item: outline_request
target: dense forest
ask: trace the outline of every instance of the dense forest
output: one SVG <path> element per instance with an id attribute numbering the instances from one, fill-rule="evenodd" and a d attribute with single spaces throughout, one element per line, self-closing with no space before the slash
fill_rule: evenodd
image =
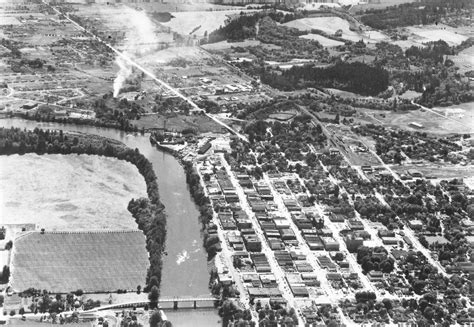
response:
<path id="1" fill-rule="evenodd" d="M 387 89 L 389 82 L 389 75 L 387 71 L 382 68 L 374 67 L 356 61 L 355 63 L 337 63 L 336 65 L 326 68 L 320 68 L 308 65 L 300 67 L 295 66 L 288 70 L 282 71 L 282 74 L 272 73 L 265 73 L 261 76 L 262 82 L 271 86 L 285 91 L 289 91 L 311 87 L 321 87 L 336 88 L 364 95 L 369 95 L 374 96 Z"/>
<path id="2" fill-rule="evenodd" d="M 362 23 L 376 29 L 386 29 L 406 26 L 432 24 L 438 22 L 444 17 L 449 14 L 455 13 L 461 10 L 469 10 L 471 4 L 471 0 L 422 0 L 421 2 L 407 3 L 381 9 L 368 9 L 361 17 Z"/>
<path id="3" fill-rule="evenodd" d="M 150 161 L 136 149 L 134 150 L 117 141 L 94 135 L 64 133 L 62 130 L 44 130 L 37 128 L 33 130 L 24 130 L 17 128 L 0 128 L 0 155 L 35 153 L 40 155 L 45 154 L 77 154 L 100 155 L 126 161 L 136 166 L 140 174 L 144 177 L 147 189 L 148 198 L 132 199 L 129 204 L 128 209 L 136 220 L 139 227 L 146 236 L 146 244 L 149 254 L 150 266 L 147 276 L 147 290 L 152 286 L 159 287 L 161 279 L 162 253 L 165 242 L 166 232 L 166 217 L 163 205 L 160 200 L 155 172 Z"/>

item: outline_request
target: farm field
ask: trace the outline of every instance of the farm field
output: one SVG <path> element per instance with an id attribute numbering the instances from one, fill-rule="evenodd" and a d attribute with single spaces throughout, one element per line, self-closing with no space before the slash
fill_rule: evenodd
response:
<path id="1" fill-rule="evenodd" d="M 128 202 L 133 198 L 146 196 L 146 186 L 143 178 L 132 164 L 112 158 L 84 155 L 46 155 L 27 154 L 23 155 L 0 156 L 0 210 L 3 224 L 14 224 L 31 223 L 47 230 L 72 230 L 77 231 L 95 229 L 121 230 L 128 229 L 136 229 L 137 225 L 127 209 Z"/>
<path id="2" fill-rule="evenodd" d="M 43 234 L 35 232 L 16 239 L 13 252 L 11 285 L 14 290 L 21 291 L 31 287 L 38 289 L 45 289 L 51 292 L 59 292 L 63 293 L 81 289 L 86 292 L 105 292 L 120 289 L 134 290 L 139 285 L 144 285 L 147 270 L 149 265 L 148 256 L 145 247 L 145 237 L 141 231 L 127 231 L 123 232 L 51 232 Z"/>
<path id="3" fill-rule="evenodd" d="M 458 33 L 448 26 L 441 25 L 437 26 L 433 25 L 426 25 L 422 27 L 406 27 L 407 30 L 414 35 L 413 40 L 417 42 L 422 43 L 434 41 L 443 40 L 451 46 L 458 45 L 464 41 L 468 39 L 468 37 L 464 35 Z"/>
<path id="4" fill-rule="evenodd" d="M 364 34 L 360 34 L 349 29 L 349 22 L 339 17 L 313 17 L 311 18 L 305 18 L 299 19 L 283 24 L 288 27 L 293 27 L 303 31 L 309 31 L 313 29 L 317 29 L 329 34 L 335 34 L 340 28 L 342 31 L 342 38 L 345 39 L 356 42 L 362 39 L 367 43 L 375 43 L 388 39 L 383 33 L 376 31 L 369 31 Z"/>

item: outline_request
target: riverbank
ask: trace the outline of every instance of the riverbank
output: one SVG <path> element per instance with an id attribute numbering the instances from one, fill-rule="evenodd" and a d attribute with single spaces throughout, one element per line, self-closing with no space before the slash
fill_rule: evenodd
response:
<path id="1" fill-rule="evenodd" d="M 209 287 L 209 272 L 214 268 L 208 263 L 207 255 L 202 246 L 202 236 L 201 225 L 198 219 L 200 213 L 188 190 L 185 173 L 182 165 L 176 157 L 153 146 L 150 141 L 149 134 L 129 133 L 115 129 L 84 125 L 43 122 L 39 122 L 17 118 L 0 119 L 0 127 L 8 128 L 13 127 L 32 130 L 36 128 L 64 130 L 73 133 L 82 133 L 90 135 L 97 135 L 118 141 L 133 149 L 137 148 L 152 163 L 158 182 L 160 190 L 160 199 L 166 207 L 167 221 L 166 252 L 163 258 L 161 296 L 166 298 L 179 297 L 206 297 L 210 296 Z M 190 310 L 178 310 L 169 317 L 174 322 L 174 316 L 178 316 L 183 320 L 190 319 L 195 327 L 219 326 L 219 317 L 216 310 L 210 310 L 206 312 L 205 316 L 193 315 Z"/>
<path id="2" fill-rule="evenodd" d="M 117 141 L 95 135 L 90 136 L 86 134 L 76 133 L 65 133 L 61 130 L 44 130 L 36 128 L 32 131 L 15 128 L 10 129 L 0 128 L 0 155 L 35 153 L 39 155 L 46 154 L 90 154 L 111 157 L 129 162 L 136 166 L 140 174 L 144 177 L 147 190 L 148 198 L 132 199 L 129 204 L 128 208 L 136 220 L 139 227 L 146 236 L 147 249 L 149 253 L 150 268 L 147 273 L 146 282 L 147 288 L 151 283 L 159 288 L 161 280 L 162 255 L 164 247 L 166 234 L 166 217 L 163 205 L 160 200 L 158 189 L 157 179 L 150 161 L 136 149 L 134 150 Z M 140 209 L 134 204 L 140 204 Z"/>
<path id="3" fill-rule="evenodd" d="M 201 178 L 192 162 L 184 160 L 184 159 L 180 152 L 159 143 L 155 140 L 153 133 L 150 137 L 150 142 L 159 149 L 172 155 L 178 159 L 185 172 L 187 185 L 191 196 L 194 202 L 199 209 L 199 221 L 202 231 L 202 241 L 208 257 L 207 259 L 209 267 L 210 280 L 209 281 L 209 288 L 213 295 L 218 296 L 214 290 L 216 289 L 215 285 L 217 281 L 217 272 L 214 259 L 216 255 L 221 249 L 220 240 L 213 235 L 211 236 L 215 231 L 215 227 L 212 227 L 213 210 L 209 199 L 206 195 L 201 183 Z"/>

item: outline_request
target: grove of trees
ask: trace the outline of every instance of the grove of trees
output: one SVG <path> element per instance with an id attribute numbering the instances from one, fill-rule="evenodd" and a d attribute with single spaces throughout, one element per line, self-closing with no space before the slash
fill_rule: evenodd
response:
<path id="1" fill-rule="evenodd" d="M 282 90 L 289 91 L 311 87 L 315 88 L 320 87 L 336 88 L 364 95 L 376 95 L 386 90 L 389 84 L 389 75 L 387 71 L 382 68 L 370 66 L 364 63 L 358 62 L 352 63 L 338 63 L 332 66 L 325 68 L 321 68 L 308 65 L 299 67 L 295 66 L 278 74 L 274 72 L 261 74 L 262 82 L 271 86 Z"/>

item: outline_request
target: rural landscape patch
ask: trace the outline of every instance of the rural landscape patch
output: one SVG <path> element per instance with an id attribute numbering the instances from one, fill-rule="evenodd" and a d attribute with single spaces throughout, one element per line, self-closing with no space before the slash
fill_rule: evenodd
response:
<path id="1" fill-rule="evenodd" d="M 128 231 L 124 232 L 59 232 L 43 233 L 35 232 L 20 238 L 16 241 L 13 259 L 12 288 L 20 292 L 29 288 L 43 289 L 53 292 L 65 293 L 81 289 L 86 292 L 100 292 L 115 291 L 119 289 L 135 290 L 138 285 L 144 286 L 147 270 L 149 265 L 147 253 L 145 247 L 145 238 L 141 231 Z"/>

